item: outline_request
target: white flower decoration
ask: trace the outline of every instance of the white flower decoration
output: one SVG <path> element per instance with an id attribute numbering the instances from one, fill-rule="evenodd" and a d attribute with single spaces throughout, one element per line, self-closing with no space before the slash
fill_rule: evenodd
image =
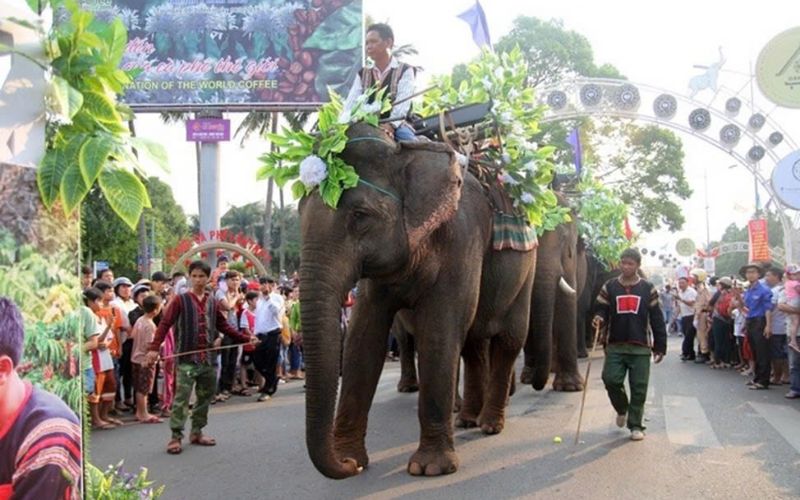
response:
<path id="1" fill-rule="evenodd" d="M 492 82 L 491 81 L 488 77 L 484 77 L 482 81 L 482 82 L 484 89 L 488 91 L 491 90 L 492 86 Z"/>
<path id="2" fill-rule="evenodd" d="M 517 185 L 520 183 L 509 174 L 505 172 L 502 177 L 502 182 L 506 185 L 512 186 Z"/>
<path id="3" fill-rule="evenodd" d="M 520 200 L 522 203 L 529 204 L 533 203 L 535 201 L 534 197 L 531 193 L 525 192 L 524 191 L 520 197 Z"/>
<path id="4" fill-rule="evenodd" d="M 503 153 L 501 157 L 502 163 L 506 165 L 510 164 L 511 162 L 511 157 L 509 153 Z"/>
<path id="5" fill-rule="evenodd" d="M 523 166 L 525 170 L 530 171 L 535 171 L 536 167 L 536 162 L 533 160 L 531 160 L 526 163 Z"/>
<path id="6" fill-rule="evenodd" d="M 379 102 L 372 102 L 374 103 L 369 103 L 364 105 L 362 109 L 363 109 L 365 113 L 371 114 L 380 112 L 381 107 L 381 103 Z"/>
<path id="7" fill-rule="evenodd" d="M 503 111 L 500 115 L 499 117 L 501 122 L 504 123 L 509 123 L 512 121 L 513 117 L 511 111 Z"/>
<path id="8" fill-rule="evenodd" d="M 299 168 L 300 174 L 300 179 L 308 189 L 313 189 L 328 177 L 327 167 L 324 161 L 319 157 L 315 155 L 308 155 L 301 163 Z"/>
<path id="9" fill-rule="evenodd" d="M 504 71 L 502 67 L 497 67 L 494 71 L 494 75 L 498 80 L 502 81 L 504 76 Z"/>
<path id="10" fill-rule="evenodd" d="M 519 93 L 516 88 L 511 88 L 508 92 L 507 96 L 509 100 L 515 100 L 519 97 Z"/>
<path id="11" fill-rule="evenodd" d="M 351 111 L 348 109 L 344 109 L 339 116 L 338 121 L 339 124 L 349 124 L 351 120 Z"/>

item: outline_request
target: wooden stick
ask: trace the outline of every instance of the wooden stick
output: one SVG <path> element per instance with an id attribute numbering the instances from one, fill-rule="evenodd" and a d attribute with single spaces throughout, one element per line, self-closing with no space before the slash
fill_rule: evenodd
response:
<path id="1" fill-rule="evenodd" d="M 246 344 L 234 344 L 230 345 L 196 350 L 179 353 L 174 354 L 167 356 L 161 357 L 162 360 L 172 359 L 173 358 L 190 355 L 221 350 L 235 348 Z"/>
<path id="2" fill-rule="evenodd" d="M 595 329 L 594 341 L 587 365 L 586 373 L 584 379 L 584 385 L 581 404 L 577 429 L 574 443 L 576 446 L 579 442 L 579 439 L 583 414 L 585 405 L 586 395 L 588 391 L 590 368 L 591 368 L 592 356 L 597 346 L 601 327 L 599 323 L 598 323 Z"/>

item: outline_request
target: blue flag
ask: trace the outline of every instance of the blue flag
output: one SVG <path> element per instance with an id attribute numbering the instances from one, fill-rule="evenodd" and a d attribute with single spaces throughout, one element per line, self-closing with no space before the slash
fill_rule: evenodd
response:
<path id="1" fill-rule="evenodd" d="M 456 16 L 469 24 L 474 42 L 480 47 L 487 44 L 492 51 L 494 49 L 491 42 L 487 23 L 484 11 L 479 2 L 476 0 L 476 4 L 466 11 Z"/>
<path id="2" fill-rule="evenodd" d="M 572 130 L 567 138 L 567 143 L 571 145 L 573 150 L 573 159 L 575 167 L 576 173 L 580 176 L 582 168 L 582 148 L 579 135 L 579 130 L 577 127 Z"/>

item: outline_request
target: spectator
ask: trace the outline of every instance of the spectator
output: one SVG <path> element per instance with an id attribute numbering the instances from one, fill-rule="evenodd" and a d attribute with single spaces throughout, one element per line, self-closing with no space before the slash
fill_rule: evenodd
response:
<path id="1" fill-rule="evenodd" d="M 744 295 L 744 301 L 746 317 L 746 333 L 755 361 L 755 376 L 748 384 L 752 390 L 759 390 L 768 389 L 770 382 L 771 348 L 769 339 L 765 330 L 767 320 L 766 315 L 772 307 L 772 291 L 765 285 L 758 280 L 764 277 L 764 272 L 761 266 L 755 262 L 742 267 L 738 273 L 748 280 L 749 286 Z"/>
<path id="2" fill-rule="evenodd" d="M 784 396 L 788 399 L 795 399 L 800 398 L 800 346 L 798 346 L 798 325 L 800 318 L 800 266 L 793 264 L 789 264 L 786 269 L 786 281 L 784 285 L 784 301 L 778 305 L 779 309 L 786 314 L 787 338 L 787 352 L 789 360 L 789 367 L 790 389 Z"/>
<path id="3" fill-rule="evenodd" d="M 123 423 L 119 420 L 110 417 L 114 402 L 117 386 L 117 382 L 114 371 L 113 348 L 118 345 L 115 341 L 116 335 L 114 331 L 115 325 L 119 320 L 112 306 L 107 305 L 111 284 L 101 280 L 83 296 L 86 306 L 90 308 L 96 317 L 96 328 L 93 335 L 92 344 L 95 348 L 90 352 L 92 357 L 92 366 L 94 370 L 96 389 L 93 399 L 99 404 L 98 412 L 97 427 L 101 429 L 108 429 Z M 99 300 L 94 299 L 96 292 L 100 294 Z"/>
<path id="4" fill-rule="evenodd" d="M 692 273 L 695 279 L 695 285 L 696 295 L 694 305 L 694 316 L 693 325 L 695 329 L 698 343 L 698 353 L 695 364 L 710 363 L 708 338 L 709 336 L 709 328 L 708 313 L 711 311 L 710 306 L 711 294 L 705 282 L 707 276 L 704 270 L 700 269 L 694 269 Z"/>
<path id="5" fill-rule="evenodd" d="M 92 268 L 86 265 L 81 266 L 81 289 L 85 289 L 91 287 L 93 278 Z"/>
<path id="6" fill-rule="evenodd" d="M 135 309 L 136 305 L 132 298 L 132 291 L 133 283 L 126 277 L 120 277 L 113 281 L 114 297 L 113 303 L 122 313 L 122 323 L 119 329 L 120 354 L 115 364 L 115 371 L 117 375 L 117 409 L 123 411 L 132 409 L 134 405 L 133 398 L 132 371 L 130 359 L 132 347 L 132 341 L 129 337 L 132 328 L 132 324 L 129 319 L 129 313 Z"/>
<path id="7" fill-rule="evenodd" d="M 122 337 L 123 317 L 125 314 L 119 307 L 113 304 L 114 293 L 112 284 L 103 280 L 100 280 L 95 283 L 95 287 L 103 293 L 102 302 L 102 307 L 97 313 L 106 323 L 111 325 L 111 335 L 108 340 L 108 350 L 111 354 L 114 366 L 114 385 L 116 391 L 119 383 L 119 358 L 121 354 Z M 118 410 L 122 411 L 128 409 L 125 405 L 118 404 Z"/>
<path id="8" fill-rule="evenodd" d="M 97 271 L 96 279 L 94 285 L 100 280 L 105 281 L 110 284 L 114 282 L 114 276 L 113 271 L 109 268 L 105 268 Z"/>
<path id="9" fill-rule="evenodd" d="M 661 308 L 664 315 L 664 321 L 668 328 L 668 332 L 671 333 L 675 330 L 673 319 L 674 305 L 675 301 L 670 284 L 666 284 L 663 290 L 659 295 Z"/>
<path id="10" fill-rule="evenodd" d="M 176 296 L 189 290 L 188 281 L 186 277 L 185 273 L 179 271 L 172 274 L 172 283 L 171 288 Z"/>
<path id="11" fill-rule="evenodd" d="M 222 274 L 228 271 L 229 260 L 226 255 L 222 255 L 218 257 L 217 266 L 212 273 L 210 281 L 212 288 L 216 289 L 219 285 L 219 281 Z"/>
<path id="12" fill-rule="evenodd" d="M 218 301 L 220 310 L 225 314 L 228 322 L 233 329 L 239 329 L 239 321 L 238 312 L 241 308 L 244 301 L 244 296 L 240 291 L 241 276 L 235 269 L 226 272 L 223 278 L 226 284 L 226 291 L 217 290 L 215 297 Z M 237 348 L 228 348 L 220 351 L 221 359 L 221 371 L 216 400 L 225 401 L 230 398 L 236 373 L 236 365 L 239 353 Z M 222 347 L 228 347 L 235 343 L 234 339 L 226 336 L 222 341 Z"/>
<path id="13" fill-rule="evenodd" d="M 7 298 L 0 299 L 0 403 L 0 490 L 0 498 L 48 500 L 63 499 L 80 500 L 81 464 L 81 428 L 77 416 L 61 399 L 21 379 L 17 371 L 23 352 L 24 340 L 23 320 L 17 307 Z"/>
<path id="14" fill-rule="evenodd" d="M 133 301 L 136 303 L 136 307 L 128 313 L 129 324 L 134 325 L 140 317 L 144 316 L 145 312 L 143 308 L 143 302 L 146 297 L 151 294 L 151 289 L 149 285 L 142 283 L 133 287 L 132 294 Z"/>
<path id="15" fill-rule="evenodd" d="M 217 301 L 209 293 L 206 287 L 210 276 L 210 267 L 200 260 L 190 263 L 189 274 L 192 285 L 191 290 L 172 299 L 165 311 L 147 355 L 147 365 L 157 362 L 159 349 L 171 327 L 175 327 L 176 352 L 178 359 L 177 391 L 170 419 L 172 436 L 167 446 L 167 453 L 178 454 L 182 452 L 183 431 L 188 415 L 189 402 L 193 389 L 197 397 L 192 413 L 190 443 L 205 446 L 215 446 L 217 441 L 201 432 L 207 424 L 208 410 L 215 391 L 216 371 L 216 357 L 208 349 L 221 343 L 219 333 L 233 337 L 243 343 L 251 340 L 229 325 L 224 313 L 219 309 Z"/>
<path id="16" fill-rule="evenodd" d="M 696 359 L 694 347 L 694 342 L 696 330 L 693 324 L 695 315 L 694 308 L 695 301 L 697 297 L 697 292 L 694 288 L 689 286 L 688 278 L 682 276 L 678 281 L 678 290 L 675 296 L 678 307 L 678 313 L 682 334 L 683 332 L 682 354 L 681 361 L 693 361 Z"/>
<path id="17" fill-rule="evenodd" d="M 83 290 L 82 297 L 84 305 L 79 310 L 82 328 L 82 339 L 81 364 L 83 368 L 84 386 L 90 411 L 92 426 L 96 428 L 106 429 L 113 428 L 114 424 L 102 420 L 99 415 L 99 394 L 96 388 L 96 381 L 91 352 L 98 349 L 97 319 L 91 305 L 94 301 L 99 309 L 102 298 L 102 292 L 95 288 L 90 287 Z"/>
<path id="18" fill-rule="evenodd" d="M 146 358 L 148 346 L 153 340 L 156 328 L 154 318 L 161 312 L 162 304 L 161 297 L 151 294 L 145 296 L 142 302 L 143 315 L 134 324 L 132 334 L 133 346 L 131 358 L 136 404 L 136 419 L 142 423 L 159 423 L 163 421 L 155 415 L 151 415 L 148 410 L 147 398 L 152 389 L 155 378 L 155 365 L 147 365 Z"/>
<path id="19" fill-rule="evenodd" d="M 261 296 L 257 304 L 255 314 L 255 327 L 256 335 L 260 342 L 253 355 L 256 369 L 266 380 L 260 390 L 260 395 L 257 400 L 261 402 L 268 401 L 277 390 L 278 379 L 276 372 L 279 358 L 281 330 L 282 326 L 281 319 L 283 315 L 284 303 L 282 296 L 278 293 L 275 280 L 268 277 L 261 277 L 259 281 L 261 288 Z"/>
<path id="20" fill-rule="evenodd" d="M 772 266 L 765 273 L 765 284 L 772 290 L 772 309 L 766 312 L 766 325 L 764 331 L 765 336 L 769 338 L 771 354 L 772 377 L 770 383 L 777 386 L 789 382 L 789 370 L 786 349 L 787 339 L 786 314 L 776 306 L 781 302 L 785 302 L 783 279 L 783 270 Z"/>
<path id="21" fill-rule="evenodd" d="M 165 300 L 166 300 L 168 292 L 169 287 L 168 285 L 169 279 L 165 273 L 160 271 L 156 271 L 158 272 L 153 273 L 150 280 L 152 288 L 153 293 Z"/>
<path id="22" fill-rule="evenodd" d="M 255 315 L 256 307 L 259 297 L 259 293 L 255 291 L 248 291 L 245 296 L 245 305 L 240 316 L 240 331 L 250 337 L 255 336 Z M 250 385 L 248 374 L 248 369 L 254 368 L 253 356 L 256 347 L 251 344 L 245 344 L 242 348 L 242 352 L 240 364 L 240 381 L 241 387 L 237 393 L 241 395 L 249 395 L 246 388 Z M 261 387 L 264 382 L 263 377 L 254 369 L 257 386 Z"/>
<path id="23" fill-rule="evenodd" d="M 290 296 L 290 300 L 287 306 L 290 331 L 292 336 L 289 348 L 290 362 L 289 379 L 303 379 L 304 377 L 301 372 L 302 364 L 302 329 L 300 315 L 299 290 L 299 285 L 292 290 Z"/>
<path id="24" fill-rule="evenodd" d="M 712 315 L 712 334 L 714 341 L 714 355 L 715 363 L 711 365 L 714 368 L 729 368 L 731 360 L 731 339 L 733 332 L 733 325 L 734 321 L 732 315 L 733 303 L 732 280 L 727 277 L 721 277 L 717 282 L 719 289 L 718 295 L 714 301 L 714 307 Z"/>
<path id="25" fill-rule="evenodd" d="M 736 368 L 744 376 L 752 376 L 754 372 L 754 363 L 748 342 L 745 333 L 745 329 L 746 313 L 744 309 L 743 284 L 737 280 L 734 284 L 732 291 L 733 295 L 732 304 L 733 309 L 732 314 L 734 321 L 734 336 L 736 340 L 739 363 Z"/>

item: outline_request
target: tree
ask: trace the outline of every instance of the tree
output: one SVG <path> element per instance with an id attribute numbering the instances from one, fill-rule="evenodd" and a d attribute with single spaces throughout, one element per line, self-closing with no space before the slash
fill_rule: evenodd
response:
<path id="1" fill-rule="evenodd" d="M 649 232 L 664 226 L 672 230 L 680 229 L 684 222 L 684 217 L 675 199 L 687 199 L 692 193 L 684 176 L 682 142 L 672 133 L 654 126 L 640 127 L 624 120 L 608 119 L 598 123 L 593 119 L 586 118 L 567 122 L 543 124 L 539 135 L 534 138 L 537 142 L 556 146 L 555 162 L 564 171 L 572 169 L 572 150 L 565 140 L 573 127 L 579 127 L 584 150 L 584 163 L 592 165 L 598 176 L 625 202 L 643 230 Z M 529 66 L 528 84 L 535 88 L 543 88 L 577 76 L 625 79 L 621 72 L 610 63 L 599 64 L 595 61 L 591 45 L 582 34 L 565 29 L 561 21 L 545 21 L 532 17 L 521 16 L 515 20 L 511 31 L 496 43 L 496 51 L 508 51 L 519 45 Z M 465 68 L 455 67 L 452 79 L 463 79 L 466 74 Z"/>
<path id="2" fill-rule="evenodd" d="M 662 226 L 672 231 L 680 230 L 685 220 L 680 207 L 674 199 L 687 199 L 693 194 L 684 174 L 682 142 L 673 132 L 652 125 L 641 127 L 615 120 L 599 128 L 600 133 L 594 136 L 595 151 L 602 149 L 596 146 L 618 146 L 617 151 L 605 160 L 606 169 L 599 169 L 599 176 L 630 208 L 643 232 L 651 232 Z"/>
<path id="3" fill-rule="evenodd" d="M 748 253 L 744 252 L 723 254 L 716 258 L 715 266 L 717 276 L 726 276 L 737 275 L 740 267 L 748 263 Z M 766 212 L 766 214 L 757 214 L 756 217 L 766 217 L 769 243 L 771 248 L 780 248 L 783 244 L 783 230 L 778 216 L 773 212 Z M 732 222 L 726 229 L 721 238 L 721 243 L 743 242 L 747 242 L 749 237 L 747 222 L 740 227 Z"/>
<path id="4" fill-rule="evenodd" d="M 264 212 L 264 208 L 262 203 L 255 202 L 237 207 L 232 207 L 221 217 L 221 228 L 230 230 L 234 233 L 242 233 L 258 241 L 260 240 L 263 234 L 263 222 L 262 217 Z"/>
<path id="5" fill-rule="evenodd" d="M 82 258 L 84 262 L 99 260 L 107 261 L 117 275 L 124 275 L 132 278 L 140 275 L 137 268 L 138 244 L 137 233 L 114 215 L 101 190 L 93 189 L 89 194 L 82 208 L 81 239 Z M 186 217 L 181 207 L 174 200 L 171 187 L 154 177 L 149 177 L 144 183 L 153 205 L 153 209 L 148 209 L 144 211 L 145 224 L 149 231 L 155 224 L 155 249 L 162 249 L 174 246 L 183 238 L 189 235 L 189 228 Z"/>

